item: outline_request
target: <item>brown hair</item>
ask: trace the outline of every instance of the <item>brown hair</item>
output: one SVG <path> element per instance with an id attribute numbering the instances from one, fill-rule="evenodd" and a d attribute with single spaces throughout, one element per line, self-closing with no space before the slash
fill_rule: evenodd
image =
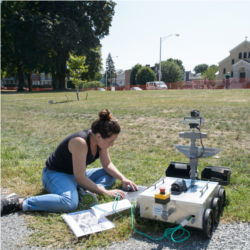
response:
<path id="1" fill-rule="evenodd" d="M 99 133 L 101 134 L 102 138 L 108 138 L 112 136 L 114 134 L 119 134 L 120 132 L 120 126 L 117 121 L 113 119 L 112 115 L 108 109 L 105 109 L 99 112 L 99 119 L 96 120 L 92 123 L 91 128 L 91 129 L 94 134 Z"/>

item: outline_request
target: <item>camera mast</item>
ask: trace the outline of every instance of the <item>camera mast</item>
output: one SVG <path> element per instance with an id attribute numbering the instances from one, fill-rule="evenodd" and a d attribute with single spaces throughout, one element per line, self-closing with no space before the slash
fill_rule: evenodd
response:
<path id="1" fill-rule="evenodd" d="M 190 174 L 191 182 L 191 186 L 192 188 L 195 184 L 195 180 L 199 179 L 198 178 L 198 170 L 197 172 L 198 160 L 200 158 L 204 158 L 209 157 L 215 155 L 221 151 L 221 149 L 214 148 L 204 147 L 202 141 L 203 138 L 207 138 L 207 134 L 206 133 L 202 133 L 200 130 L 201 125 L 203 125 L 204 121 L 202 117 L 200 116 L 200 112 L 197 110 L 193 110 L 190 117 L 184 117 L 183 124 L 188 124 L 190 128 L 192 131 L 181 132 L 179 135 L 182 138 L 190 139 L 191 140 L 191 144 L 190 146 L 182 145 L 178 145 L 176 144 L 174 145 L 178 151 L 182 153 L 188 157 L 190 161 L 190 168 L 191 166 Z M 199 138 L 202 146 L 201 147 L 196 145 L 196 140 L 198 140 Z M 198 131 L 197 133 L 195 130 L 196 128 Z"/>

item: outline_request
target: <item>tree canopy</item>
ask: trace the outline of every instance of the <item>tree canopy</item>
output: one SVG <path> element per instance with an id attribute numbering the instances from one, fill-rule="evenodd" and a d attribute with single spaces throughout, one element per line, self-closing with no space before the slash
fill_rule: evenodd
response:
<path id="1" fill-rule="evenodd" d="M 218 70 L 218 66 L 216 65 L 210 65 L 206 71 L 205 72 L 204 71 L 202 75 L 203 77 L 208 79 L 209 80 L 214 80 L 216 79 L 216 75 L 215 75 Z"/>
<path id="2" fill-rule="evenodd" d="M 130 84 L 136 84 L 137 82 L 137 81 L 136 77 L 138 72 L 142 66 L 141 64 L 137 64 L 132 68 L 130 76 Z"/>
<path id="3" fill-rule="evenodd" d="M 178 81 L 182 80 L 185 70 L 184 65 L 183 67 L 183 63 L 180 59 L 176 59 L 170 58 L 165 61 L 162 61 L 161 66 L 161 74 L 162 72 L 161 80 L 162 80 L 166 82 L 175 82 L 175 81 L 171 81 L 172 78 L 177 79 L 179 80 L 175 80 Z M 167 71 L 165 62 L 175 63 L 174 64 L 180 69 L 182 73 L 175 67 L 173 68 L 176 68 L 175 73 L 173 71 L 173 75 L 171 77 L 171 79 L 170 79 L 167 78 L 171 75 L 167 74 L 166 73 L 164 78 L 163 76 L 165 70 L 165 72 Z M 159 63 L 156 63 L 154 67 L 156 71 L 157 80 L 159 77 L 159 70 L 158 72 L 159 67 Z M 175 75 L 177 71 L 178 72 L 176 77 L 173 77 L 174 73 Z M 181 78 L 179 77 L 180 73 L 182 75 Z M 170 65 L 172 64 L 168 64 L 168 66 Z"/>
<path id="4" fill-rule="evenodd" d="M 74 85 L 76 89 L 76 94 L 78 102 L 79 100 L 79 88 L 84 82 L 84 80 L 82 78 L 83 73 L 88 71 L 88 67 L 85 66 L 86 57 L 84 56 L 76 56 L 72 54 L 70 54 L 70 57 L 68 61 L 67 62 L 67 66 L 69 70 L 71 79 L 72 79 L 72 84 Z M 85 81 L 86 83 L 86 80 Z"/>
<path id="5" fill-rule="evenodd" d="M 184 75 L 185 69 L 183 65 L 183 63 L 180 59 L 176 59 L 170 58 L 166 61 L 173 62 L 174 62 L 179 66 L 183 73 Z"/>
<path id="6" fill-rule="evenodd" d="M 172 60 L 168 61 L 163 61 L 162 64 L 162 81 L 167 82 L 177 82 L 182 80 L 183 78 L 183 71 L 178 64 L 174 61 L 170 61 Z"/>
<path id="7" fill-rule="evenodd" d="M 100 39 L 108 34 L 114 12 L 115 3 L 112 1 L 69 1 L 65 2 L 55 1 L 2 1 L 2 15 L 1 19 L 2 27 L 2 67 L 8 74 L 18 74 L 20 89 L 22 88 L 24 74 L 31 72 L 38 71 L 51 72 L 53 80 L 53 87 L 56 89 L 65 89 L 65 78 L 67 71 L 66 66 L 66 62 L 69 57 L 69 53 L 86 56 L 86 63 L 89 64 L 89 78 L 93 77 L 100 68 Z"/>
<path id="8" fill-rule="evenodd" d="M 147 82 L 156 80 L 156 77 L 154 72 L 150 67 L 144 66 L 139 69 L 137 74 L 136 77 L 137 84 L 140 84 L 145 85 L 146 83 Z"/>
<path id="9" fill-rule="evenodd" d="M 200 64 L 196 66 L 195 65 L 194 70 L 196 74 L 201 73 L 201 74 L 207 70 L 208 69 L 208 65 L 206 64 Z"/>
<path id="10" fill-rule="evenodd" d="M 2 44 L 1 42 L 2 61 L 2 67 L 6 72 L 8 76 L 14 75 L 18 74 L 19 82 L 19 88 L 22 89 L 24 84 L 24 73 L 32 72 L 32 70 L 36 71 L 40 66 L 37 60 L 43 54 L 40 54 L 41 50 L 37 51 L 36 43 L 40 41 L 37 41 L 37 37 L 38 31 L 34 27 L 33 23 L 36 23 L 35 15 L 33 14 L 37 11 L 37 7 L 36 3 L 24 2 L 9 2 L 5 1 L 1 3 L 2 11 L 1 22 Z"/>

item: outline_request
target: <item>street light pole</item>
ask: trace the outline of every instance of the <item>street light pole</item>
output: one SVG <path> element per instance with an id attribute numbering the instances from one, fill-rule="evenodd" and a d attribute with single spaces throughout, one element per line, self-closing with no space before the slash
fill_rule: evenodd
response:
<path id="1" fill-rule="evenodd" d="M 159 68 L 159 75 L 158 78 L 159 76 L 159 81 L 161 81 L 161 51 L 162 41 L 162 37 L 160 37 L 160 55 Z"/>
<path id="2" fill-rule="evenodd" d="M 158 78 L 160 82 L 161 80 L 161 75 L 162 77 L 161 68 L 161 53 L 162 41 L 172 36 L 177 36 L 177 37 L 181 35 L 177 34 L 169 34 L 169 35 L 164 37 L 160 37 L 160 53 L 159 68 L 159 77 Z"/>

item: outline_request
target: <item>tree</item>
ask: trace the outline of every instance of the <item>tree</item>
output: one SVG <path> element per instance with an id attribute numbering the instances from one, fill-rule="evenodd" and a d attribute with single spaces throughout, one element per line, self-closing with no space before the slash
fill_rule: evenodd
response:
<path id="1" fill-rule="evenodd" d="M 138 72 L 142 67 L 142 66 L 143 65 L 137 64 L 132 68 L 130 78 L 130 84 L 136 84 L 137 82 L 136 76 Z"/>
<path id="2" fill-rule="evenodd" d="M 83 85 L 87 88 L 94 88 L 103 87 L 104 85 L 99 81 L 91 81 L 86 83 Z"/>
<path id="3" fill-rule="evenodd" d="M 207 70 L 202 74 L 203 78 L 207 78 L 208 80 L 212 81 L 216 79 L 216 73 L 218 70 L 218 66 L 214 65 L 210 65 L 212 66 L 209 66 Z"/>
<path id="4" fill-rule="evenodd" d="M 206 64 L 200 64 L 196 66 L 195 66 L 194 70 L 196 74 L 201 73 L 201 74 L 207 70 L 208 69 L 208 65 Z"/>
<path id="5" fill-rule="evenodd" d="M 2 68 L 1 73 L 1 79 L 5 78 L 7 75 L 6 70 L 5 72 Z"/>
<path id="6" fill-rule="evenodd" d="M 35 13 L 37 12 L 37 2 L 32 3 L 28 2 L 9 2 L 5 1 L 1 3 L 2 7 L 1 27 L 2 37 L 1 49 L 2 53 L 2 67 L 6 72 L 8 76 L 18 75 L 19 83 L 18 90 L 22 92 L 24 85 L 24 79 L 26 75 L 30 83 L 31 72 L 39 69 L 38 58 L 42 57 L 41 49 L 37 50 L 36 44 L 38 43 L 39 39 L 37 39 L 38 34 L 38 30 L 36 30 L 34 23 L 36 23 L 36 17 Z M 28 88 L 31 90 L 31 83 Z"/>
<path id="7" fill-rule="evenodd" d="M 86 62 L 85 63 L 88 67 L 88 71 L 83 74 L 84 79 L 88 80 L 86 81 L 96 80 L 100 80 L 102 77 L 101 70 L 102 66 L 101 59 L 101 48 L 99 45 L 97 48 L 91 49 L 85 53 L 86 58 Z"/>
<path id="8" fill-rule="evenodd" d="M 107 58 L 106 61 L 106 67 L 105 78 L 107 78 L 110 86 L 112 86 L 112 77 L 113 79 L 116 75 L 115 67 L 114 64 L 111 54 L 109 53 Z"/>
<path id="9" fill-rule="evenodd" d="M 87 68 L 85 65 L 86 57 L 84 56 L 75 56 L 71 54 L 70 53 L 70 57 L 68 61 L 67 60 L 67 65 L 70 72 L 70 76 L 72 80 L 72 82 L 76 89 L 76 94 L 78 102 L 79 100 L 79 86 L 85 82 L 82 80 L 82 76 L 84 72 L 87 72 Z"/>
<path id="10" fill-rule="evenodd" d="M 55 88 L 63 89 L 65 85 L 64 81 L 66 72 L 65 69 L 65 63 L 68 57 L 69 52 L 72 52 L 77 55 L 86 55 L 89 62 L 89 56 L 100 56 L 92 50 L 91 54 L 90 49 L 96 49 L 100 44 L 100 39 L 108 34 L 114 12 L 115 3 L 111 1 L 70 1 L 68 2 L 54 2 L 51 11 L 53 17 L 48 19 L 52 22 L 53 28 L 49 33 L 49 39 L 53 48 L 52 53 L 51 62 L 53 78 L 56 79 L 53 81 Z M 90 66 L 88 71 L 91 72 Z M 54 63 L 56 59 L 56 63 Z"/>
<path id="11" fill-rule="evenodd" d="M 64 2 L 54 1 L 15 1 L 11 2 L 7 1 L 2 1 L 2 35 L 3 39 L 2 48 L 2 52 L 4 53 L 3 68 L 18 73 L 20 83 L 22 86 L 24 73 L 35 70 L 39 71 L 43 70 L 52 74 L 54 89 L 65 89 L 66 65 L 70 53 L 77 55 L 84 55 L 87 57 L 86 61 L 93 65 L 98 66 L 97 68 L 88 70 L 93 76 L 96 69 L 100 66 L 100 54 L 96 51 L 100 46 L 100 39 L 108 34 L 114 12 L 115 3 L 111 1 L 68 1 Z M 8 62 L 8 58 L 11 58 L 11 62 Z"/>
<path id="12" fill-rule="evenodd" d="M 179 65 L 174 61 L 163 61 L 162 64 L 162 80 L 165 82 L 177 82 L 182 80 L 183 78 L 183 72 Z"/>
<path id="13" fill-rule="evenodd" d="M 185 69 L 183 65 L 183 63 L 180 59 L 176 59 L 170 58 L 166 61 L 173 62 L 174 62 L 179 66 L 183 73 L 184 75 Z"/>
<path id="14" fill-rule="evenodd" d="M 154 71 L 149 67 L 143 66 L 145 67 L 141 67 L 138 72 L 136 76 L 137 82 L 139 84 L 145 85 L 146 83 L 147 82 L 156 80 L 156 77 Z"/>

